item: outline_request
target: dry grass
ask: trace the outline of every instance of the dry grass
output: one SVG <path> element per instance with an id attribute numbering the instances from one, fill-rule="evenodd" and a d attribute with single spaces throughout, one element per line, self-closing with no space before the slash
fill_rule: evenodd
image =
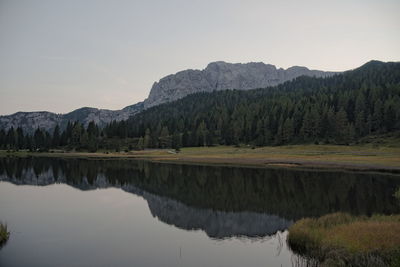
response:
<path id="1" fill-rule="evenodd" d="M 390 222 L 368 221 L 359 221 L 361 222 L 356 222 L 346 225 L 341 225 L 332 229 L 326 233 L 326 236 L 332 245 L 340 246 L 352 252 L 372 252 L 376 250 L 380 251 L 393 249 L 400 246 L 400 234 L 393 234 L 396 233 L 400 233 L 400 222 Z"/>
<path id="2" fill-rule="evenodd" d="M 387 216 L 357 217 L 341 213 L 335 213 L 316 219 L 306 218 L 295 223 L 289 230 L 288 242 L 291 248 L 302 255 L 317 259 L 323 263 L 331 262 L 342 263 L 346 265 L 359 266 L 364 266 L 369 264 L 387 266 L 397 266 L 400 262 L 400 215 Z"/>
<path id="3" fill-rule="evenodd" d="M 294 145 L 290 146 L 268 147 L 261 147 L 253 149 L 249 146 L 237 147 L 227 146 L 182 148 L 180 153 L 172 153 L 167 149 L 153 149 L 141 151 L 119 152 L 99 152 L 95 153 L 73 152 L 61 153 L 57 151 L 53 153 L 36 153 L 20 152 L 12 153 L 0 152 L 0 155 L 19 155 L 23 156 L 32 155 L 58 157 L 104 158 L 136 158 L 162 161 L 216 164 L 250 165 L 261 167 L 266 166 L 303 167 L 331 168 L 373 170 L 393 170 L 400 173 L 400 147 L 386 147 L 388 146 L 375 147 L 367 145 L 344 146 L 332 145 Z"/>
<path id="4" fill-rule="evenodd" d="M 176 155 L 168 154 L 168 151 L 156 150 L 140 152 L 137 155 L 144 158 L 150 158 L 158 160 L 185 161 L 191 162 L 244 164 L 261 166 L 270 165 L 283 165 L 296 167 L 300 166 L 335 167 L 339 166 L 370 169 L 389 168 L 398 168 L 400 171 L 400 148 L 393 148 L 385 147 L 377 148 L 362 146 L 345 146 L 323 145 L 298 145 L 294 146 L 266 147 L 252 149 L 249 147 L 241 147 L 239 148 L 226 146 L 206 147 L 182 148 L 180 153 Z"/>

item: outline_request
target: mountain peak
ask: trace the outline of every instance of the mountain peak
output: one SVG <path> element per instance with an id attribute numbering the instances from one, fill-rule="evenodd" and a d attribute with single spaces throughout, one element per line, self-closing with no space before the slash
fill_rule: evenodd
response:
<path id="1" fill-rule="evenodd" d="M 303 75 L 321 77 L 331 76 L 336 73 L 310 70 L 305 67 L 295 66 L 287 69 L 277 68 L 273 65 L 260 62 L 238 63 L 230 63 L 223 61 L 216 61 L 208 64 L 205 69 L 201 70 L 188 69 L 164 77 L 153 84 L 148 98 L 144 101 L 120 110 L 110 110 L 87 107 L 83 107 L 66 114 L 57 114 L 49 112 L 21 112 L 6 116 L 0 116 L 0 128 L 6 129 L 13 127 L 21 126 L 26 131 L 31 133 L 38 127 L 50 131 L 58 124 L 62 129 L 70 121 L 78 121 L 86 125 L 91 121 L 93 121 L 100 126 L 102 126 L 114 120 L 125 120 L 144 109 L 160 104 L 176 100 L 193 93 L 202 92 L 210 92 L 216 90 L 234 89 L 245 90 L 268 87 L 277 85 Z"/>
<path id="2" fill-rule="evenodd" d="M 327 77 L 336 73 L 312 70 L 305 67 L 297 66 L 291 67 L 286 70 L 281 68 L 277 69 L 274 65 L 268 64 L 261 62 L 237 63 L 228 63 L 224 61 L 216 61 L 208 64 L 206 68 L 202 70 L 187 70 L 181 71 L 175 74 L 166 76 L 152 86 L 149 96 L 144 102 L 144 107 L 148 108 L 159 104 L 176 100 L 193 93 L 200 92 L 210 92 L 216 90 L 235 89 L 244 90 L 274 86 L 293 79 L 303 75 L 318 77 Z"/>

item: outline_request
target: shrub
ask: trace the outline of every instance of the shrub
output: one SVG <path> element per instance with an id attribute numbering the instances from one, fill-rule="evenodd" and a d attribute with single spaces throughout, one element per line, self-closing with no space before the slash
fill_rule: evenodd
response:
<path id="1" fill-rule="evenodd" d="M 6 243 L 9 238 L 10 233 L 9 232 L 7 228 L 7 225 L 0 223 L 0 247 L 1 247 Z"/>

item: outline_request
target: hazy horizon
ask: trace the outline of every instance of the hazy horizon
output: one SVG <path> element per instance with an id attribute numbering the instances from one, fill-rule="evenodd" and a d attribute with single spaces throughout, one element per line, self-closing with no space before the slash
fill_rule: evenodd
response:
<path id="1" fill-rule="evenodd" d="M 204 69 L 209 62 L 220 61 L 235 63 L 262 62 L 274 65 L 278 68 L 287 68 L 295 65 L 324 71 L 343 71 L 356 68 L 371 60 L 400 61 L 400 17 L 400 3 L 394 0 L 380 1 L 340 1 L 332 2 L 308 1 L 304 3 L 293 1 L 176 1 L 52 1 L 48 0 L 32 1 L 19 1 L 1 0 L 0 5 L 0 115 L 6 115 L 21 111 L 48 111 L 58 113 L 66 113 L 81 107 L 90 107 L 117 110 L 144 100 L 147 96 L 153 83 L 165 76 L 186 69 Z"/>

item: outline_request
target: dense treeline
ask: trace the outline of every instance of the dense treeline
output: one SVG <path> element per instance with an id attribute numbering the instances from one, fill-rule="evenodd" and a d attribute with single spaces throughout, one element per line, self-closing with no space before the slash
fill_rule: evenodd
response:
<path id="1" fill-rule="evenodd" d="M 194 94 L 172 103 L 164 104 L 145 110 L 126 121 L 110 123 L 104 130 L 107 135 L 120 138 L 135 137 L 139 138 L 139 147 L 170 147 L 215 145 L 213 144 L 234 145 L 242 143 L 256 145 L 277 145 L 297 143 L 318 142 L 341 144 L 348 144 L 363 136 L 390 132 L 400 130 L 400 63 L 385 63 L 372 61 L 355 70 L 328 78 L 301 77 L 295 80 L 276 87 L 246 91 L 228 90 L 209 93 Z"/>
<path id="2" fill-rule="evenodd" d="M 400 63 L 385 63 L 372 61 L 357 69 L 327 78 L 302 77 L 275 87 L 245 91 L 229 90 L 207 93 L 197 93 L 174 102 L 160 105 L 146 110 L 124 121 L 110 123 L 103 129 L 99 129 L 92 121 L 86 128 L 79 122 L 69 123 L 63 132 L 58 125 L 51 134 L 38 128 L 32 135 L 24 134 L 21 128 L 4 130 L 0 130 L 0 149 L 16 149 L 47 150 L 51 148 L 63 147 L 73 149 L 95 151 L 99 148 L 120 150 L 120 148 L 131 149 L 158 148 L 197 146 L 246 144 L 259 146 L 304 143 L 322 143 L 349 144 L 362 137 L 372 134 L 381 134 L 400 130 Z"/>
<path id="3" fill-rule="evenodd" d="M 15 150 L 24 149 L 28 149 L 32 151 L 46 151 L 52 148 L 64 147 L 68 149 L 80 149 L 95 152 L 98 148 L 102 133 L 94 122 L 90 122 L 86 128 L 81 123 L 77 122 L 73 123 L 69 122 L 65 130 L 61 132 L 60 127 L 57 125 L 51 134 L 47 131 L 37 128 L 33 134 L 24 134 L 23 129 L 19 128 L 15 129 L 12 127 L 6 131 L 2 129 L 0 132 L 0 149 L 11 149 Z"/>

